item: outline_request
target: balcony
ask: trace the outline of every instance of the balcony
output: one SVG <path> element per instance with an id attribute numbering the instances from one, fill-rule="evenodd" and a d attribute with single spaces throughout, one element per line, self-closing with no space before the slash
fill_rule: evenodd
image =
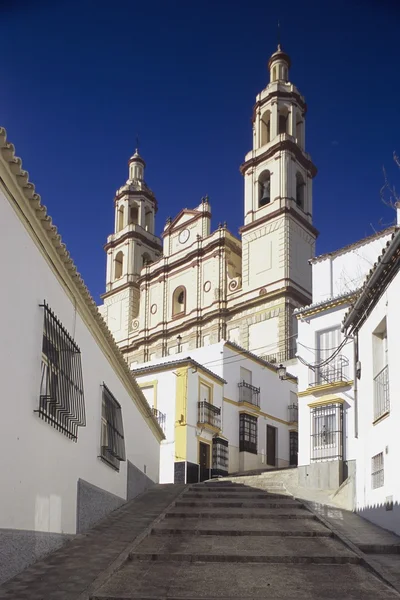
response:
<path id="1" fill-rule="evenodd" d="M 219 430 L 221 427 L 221 409 L 205 401 L 199 401 L 198 404 L 198 425 L 208 425 L 215 428 Z"/>
<path id="2" fill-rule="evenodd" d="M 389 380 L 388 373 L 388 366 L 386 366 L 374 377 L 374 420 L 378 419 L 384 415 L 390 412 Z"/>
<path id="3" fill-rule="evenodd" d="M 293 347 L 276 353 L 263 356 L 261 357 L 268 362 L 275 364 L 280 364 L 284 362 L 295 358 L 297 350 L 295 347 Z"/>
<path id="4" fill-rule="evenodd" d="M 309 374 L 309 387 L 332 384 L 349 381 L 349 359 L 344 356 L 340 355 L 325 365 L 323 366 L 310 369 Z"/>
<path id="5" fill-rule="evenodd" d="M 291 423 L 298 423 L 298 405 L 296 404 L 291 404 L 289 405 L 288 406 L 288 421 Z"/>
<path id="6" fill-rule="evenodd" d="M 166 417 L 166 414 L 163 413 L 157 409 L 153 408 L 152 409 L 153 415 L 154 415 L 159 425 L 165 434 Z"/>
<path id="7" fill-rule="evenodd" d="M 245 402 L 253 405 L 259 408 L 260 404 L 260 389 L 244 381 L 238 383 L 239 393 L 239 402 Z"/>

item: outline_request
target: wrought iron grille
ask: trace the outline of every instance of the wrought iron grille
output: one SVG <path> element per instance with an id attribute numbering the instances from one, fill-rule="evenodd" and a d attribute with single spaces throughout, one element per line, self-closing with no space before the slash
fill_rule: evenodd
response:
<path id="1" fill-rule="evenodd" d="M 220 428 L 221 422 L 221 409 L 211 404 L 206 401 L 199 401 L 198 404 L 198 423 L 203 424 L 208 424 L 218 428 Z"/>
<path id="2" fill-rule="evenodd" d="M 240 414 L 239 431 L 239 451 L 245 451 L 257 454 L 257 437 L 258 421 L 256 417 L 243 413 Z"/>
<path id="3" fill-rule="evenodd" d="M 120 461 L 126 461 L 122 413 L 121 407 L 113 395 L 103 382 L 102 407 L 102 423 L 101 446 L 101 458 L 118 470 Z"/>
<path id="4" fill-rule="evenodd" d="M 81 353 L 79 348 L 47 304 L 45 302 L 41 306 L 44 310 L 44 322 L 42 344 L 41 384 L 39 402 L 39 407 L 36 411 L 41 418 L 50 424 L 69 438 L 76 441 L 78 434 L 78 427 L 86 425 L 83 383 L 81 359 Z"/>
<path id="5" fill-rule="evenodd" d="M 309 374 L 310 374 L 309 385 L 313 386 L 326 384 L 349 380 L 349 359 L 344 356 L 340 355 L 322 367 L 310 369 Z"/>
<path id="6" fill-rule="evenodd" d="M 165 434 L 166 417 L 166 414 L 163 413 L 157 409 L 153 407 L 152 410 L 153 414 L 156 418 L 158 423 Z"/>
<path id="7" fill-rule="evenodd" d="M 385 366 L 378 374 L 374 379 L 374 421 L 390 411 L 389 380 L 388 373 L 388 366 Z"/>
<path id="8" fill-rule="evenodd" d="M 247 402 L 258 407 L 260 406 L 260 388 L 255 387 L 248 383 L 244 381 L 238 382 L 239 394 L 239 402 Z"/>
<path id="9" fill-rule="evenodd" d="M 212 451 L 213 457 L 212 464 L 212 468 L 218 470 L 228 470 L 228 465 L 229 461 L 228 454 L 228 441 L 222 438 L 218 437 L 213 437 L 213 446 Z"/>
<path id="10" fill-rule="evenodd" d="M 298 421 L 298 405 L 293 403 L 293 404 L 288 405 L 288 421 L 292 423 L 297 423 Z"/>
<path id="11" fill-rule="evenodd" d="M 343 411 L 342 404 L 334 403 L 328 405 L 313 407 L 311 410 L 311 460 L 315 461 L 334 460 L 341 460 L 343 457 Z"/>
<path id="12" fill-rule="evenodd" d="M 384 459 L 383 452 L 382 452 L 372 457 L 371 463 L 371 481 L 372 489 L 376 489 L 384 485 Z"/>
<path id="13" fill-rule="evenodd" d="M 297 351 L 296 347 L 289 347 L 284 350 L 279 352 L 263 356 L 262 358 L 267 361 L 271 363 L 277 363 L 279 364 L 292 359 L 296 357 L 296 353 Z"/>
<path id="14" fill-rule="evenodd" d="M 290 460 L 289 464 L 292 466 L 298 464 L 298 432 L 296 431 L 291 431 L 289 432 L 290 438 L 289 436 L 290 450 Z"/>

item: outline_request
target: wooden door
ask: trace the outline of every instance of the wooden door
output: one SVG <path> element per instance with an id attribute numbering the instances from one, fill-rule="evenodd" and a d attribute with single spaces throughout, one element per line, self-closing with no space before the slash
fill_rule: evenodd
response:
<path id="1" fill-rule="evenodd" d="M 200 481 L 205 481 L 211 477 L 210 464 L 210 445 L 207 444 L 200 441 L 199 446 L 199 462 L 200 468 L 199 473 L 200 477 Z"/>
<path id="2" fill-rule="evenodd" d="M 267 424 L 267 464 L 272 466 L 276 466 L 276 428 Z"/>

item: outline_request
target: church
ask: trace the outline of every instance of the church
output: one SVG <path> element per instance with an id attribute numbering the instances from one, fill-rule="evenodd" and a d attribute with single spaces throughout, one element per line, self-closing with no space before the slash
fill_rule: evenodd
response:
<path id="1" fill-rule="evenodd" d="M 107 255 L 106 286 L 100 311 L 131 368 L 143 363 L 227 340 L 277 365 L 294 358 L 297 321 L 293 315 L 294 309 L 311 303 L 312 287 L 310 259 L 314 256 L 317 231 L 313 225 L 312 182 L 317 170 L 305 148 L 305 120 L 307 108 L 304 98 L 289 78 L 290 58 L 279 45 L 268 61 L 269 83 L 257 96 L 253 112 L 253 147 L 246 155 L 240 169 L 244 179 L 243 222 L 238 239 L 222 222 L 215 231 L 211 231 L 211 207 L 207 196 L 193 209 L 186 208 L 165 223 L 160 239 L 155 233 L 157 198 L 145 181 L 145 162 L 137 150 L 129 160 L 129 172 L 127 182 L 118 189 L 114 200 L 115 210 L 114 232 L 108 238 L 105 247 Z"/>

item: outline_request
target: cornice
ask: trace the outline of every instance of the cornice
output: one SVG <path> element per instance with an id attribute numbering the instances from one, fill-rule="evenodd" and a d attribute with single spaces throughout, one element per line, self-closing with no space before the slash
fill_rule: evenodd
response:
<path id="1" fill-rule="evenodd" d="M 320 232 L 299 213 L 291 208 L 284 206 L 246 225 L 240 228 L 239 232 L 242 234 L 247 232 L 260 225 L 269 221 L 286 213 L 296 220 L 316 238 L 317 238 Z"/>
<path id="2" fill-rule="evenodd" d="M 298 393 L 298 397 L 301 397 L 313 395 L 317 393 L 324 392 L 329 392 L 333 390 L 336 390 L 340 388 L 345 388 L 353 386 L 353 380 L 347 380 L 345 381 L 338 381 L 338 382 L 322 384 L 307 388 L 307 389 Z"/>
<path id="3" fill-rule="evenodd" d="M 104 250 L 107 251 L 120 245 L 130 239 L 136 239 L 140 241 L 150 247 L 159 252 L 162 252 L 162 245 L 155 242 L 151 240 L 144 235 L 137 231 L 133 230 L 134 231 L 129 231 L 124 234 L 120 237 L 112 241 L 105 244 L 104 246 Z"/>
<path id="4" fill-rule="evenodd" d="M 307 111 L 307 105 L 304 101 L 300 94 L 293 92 L 288 92 L 276 90 L 277 91 L 272 91 L 266 96 L 262 100 L 258 100 L 255 104 L 253 108 L 253 116 L 252 120 L 255 121 L 256 115 L 256 111 L 260 108 L 266 104 L 271 100 L 275 98 L 290 99 L 294 99 L 299 107 L 303 110 L 303 115 L 305 115 Z"/>
<path id="5" fill-rule="evenodd" d="M 269 148 L 259 155 L 251 158 L 243 163 L 240 168 L 242 175 L 250 168 L 258 165 L 268 159 L 274 156 L 277 152 L 287 151 L 292 152 L 298 161 L 310 174 L 312 178 L 316 176 L 317 172 L 317 168 L 304 154 L 297 144 L 291 140 L 286 139 L 280 141 Z"/>
<path id="6" fill-rule="evenodd" d="M 212 214 L 208 211 L 201 212 L 187 209 L 183 209 L 177 216 L 162 233 L 163 238 L 167 236 L 176 231 L 179 231 L 186 228 L 191 224 L 195 222 L 201 218 L 204 217 L 211 219 Z M 176 226 L 177 221 L 185 214 L 193 214 L 192 218 Z"/>
<path id="7" fill-rule="evenodd" d="M 151 191 L 147 189 L 141 190 L 125 190 L 121 192 L 114 197 L 114 205 L 121 199 L 127 196 L 130 197 L 138 197 L 143 196 L 154 204 L 155 210 L 155 214 L 158 210 L 158 203 L 154 195 Z"/>

